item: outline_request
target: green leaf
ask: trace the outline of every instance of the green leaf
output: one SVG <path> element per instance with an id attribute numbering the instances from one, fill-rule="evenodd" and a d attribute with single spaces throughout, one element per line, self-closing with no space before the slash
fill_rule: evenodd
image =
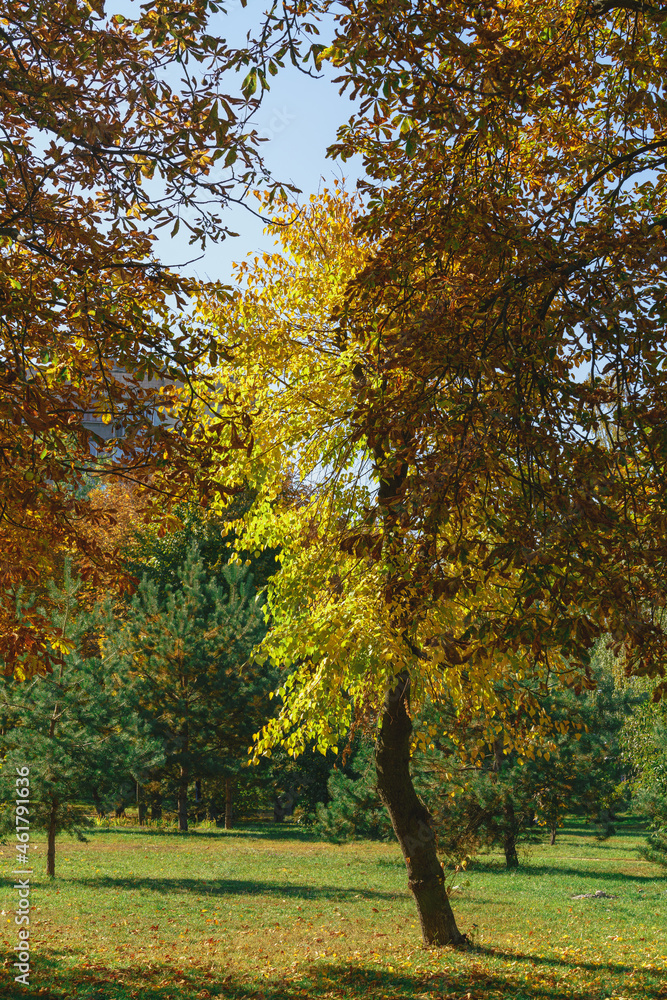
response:
<path id="1" fill-rule="evenodd" d="M 258 71 L 256 67 L 252 68 L 243 81 L 241 89 L 246 99 L 250 98 L 256 91 L 257 87 Z"/>

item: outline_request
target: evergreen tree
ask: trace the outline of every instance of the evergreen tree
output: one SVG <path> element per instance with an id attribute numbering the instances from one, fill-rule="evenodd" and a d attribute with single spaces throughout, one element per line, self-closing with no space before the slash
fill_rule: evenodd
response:
<path id="1" fill-rule="evenodd" d="M 329 784 L 334 773 L 351 774 L 353 766 L 350 755 L 335 754 L 329 749 L 324 753 L 320 752 L 312 742 L 303 754 L 296 759 L 280 749 L 273 752 L 269 761 L 272 766 L 271 773 L 276 796 L 274 811 L 274 818 L 279 821 L 282 816 L 289 815 L 297 805 L 299 820 L 303 826 L 313 827 L 317 820 L 317 812 L 319 805 L 326 805 L 331 799 Z"/>
<path id="2" fill-rule="evenodd" d="M 438 740 L 430 750 L 417 752 L 414 763 L 420 775 L 418 784 L 432 807 L 441 851 L 456 861 L 496 845 L 502 848 L 508 867 L 518 866 L 517 843 L 537 837 L 540 827 L 549 829 L 552 845 L 556 841 L 557 830 L 567 813 L 578 812 L 598 823 L 602 837 L 613 831 L 609 820 L 629 792 L 623 781 L 624 766 L 619 736 L 633 704 L 633 692 L 615 683 L 602 640 L 592 658 L 591 669 L 597 687 L 577 694 L 570 688 L 555 687 L 542 699 L 551 721 L 551 731 L 531 733 L 531 717 L 514 719 L 515 730 L 524 729 L 523 748 L 506 749 L 502 731 L 492 743 L 476 744 L 476 732 L 485 728 L 479 718 L 460 742 Z M 431 705 L 425 714 L 426 727 L 436 719 L 442 707 Z"/>
<path id="3" fill-rule="evenodd" d="M 239 789 L 239 801 L 247 804 L 249 808 L 272 810 L 274 822 L 280 823 L 292 816 L 300 825 L 312 827 L 316 819 L 316 810 L 319 803 L 329 802 L 328 781 L 335 767 L 341 767 L 340 755 L 336 755 L 330 750 L 323 754 L 312 744 L 301 757 L 293 758 L 279 748 L 268 757 L 263 757 L 256 762 L 251 771 L 244 774 L 244 780 Z"/>
<path id="4" fill-rule="evenodd" d="M 0 679 L 0 723 L 2 727 L 3 768 L 0 774 L 0 791 L 5 804 L 4 823 L 11 821 L 15 768 L 28 765 L 30 772 L 30 826 L 47 832 L 47 874 L 55 876 L 56 836 L 61 830 L 81 834 L 93 802 L 99 810 L 105 798 L 112 795 L 120 782 L 149 762 L 155 763 L 159 748 L 146 742 L 139 748 L 133 744 L 124 728 L 121 698 L 122 678 L 111 674 L 99 655 L 89 655 L 99 623 L 94 615 L 81 606 L 82 584 L 71 575 L 70 565 L 65 563 L 62 587 L 50 584 L 49 603 L 54 608 L 53 621 L 64 656 L 61 665 L 52 673 L 23 682 L 7 678 Z"/>
<path id="5" fill-rule="evenodd" d="M 618 739 L 633 700 L 632 692 L 616 685 L 600 644 L 591 667 L 597 681 L 597 689 L 576 694 L 569 688 L 553 688 L 545 702 L 552 724 L 551 731 L 531 733 L 532 718 L 514 719 L 515 733 L 524 728 L 523 751 L 507 749 L 501 731 L 492 743 L 484 742 L 490 720 L 472 718 L 458 738 L 436 736 L 413 747 L 414 785 L 423 802 L 428 802 L 441 856 L 456 864 L 494 846 L 502 848 L 508 868 L 519 865 L 517 846 L 522 841 L 536 840 L 547 827 L 553 844 L 565 814 L 577 811 L 598 822 L 603 835 L 610 831 L 609 820 L 627 788 L 623 782 L 624 765 Z M 316 830 L 329 840 L 340 841 L 358 837 L 381 838 L 390 835 L 391 827 L 382 809 L 372 766 L 372 744 L 367 738 L 352 757 L 352 774 L 334 771 L 328 783 L 330 801 L 317 807 Z M 418 725 L 422 732 L 443 732 L 443 717 L 452 707 L 431 701 L 419 713 Z"/>
<path id="6" fill-rule="evenodd" d="M 644 857 L 667 867 L 667 705 L 664 700 L 656 703 L 648 700 L 647 685 L 635 682 L 637 687 L 642 688 L 643 700 L 638 709 L 626 722 L 622 736 L 623 749 L 626 762 L 633 772 L 634 809 L 649 817 L 650 831 L 647 838 L 647 844 L 641 851 Z"/>
<path id="7" fill-rule="evenodd" d="M 348 773 L 341 769 L 332 770 L 328 783 L 329 802 L 317 804 L 315 831 L 328 840 L 338 842 L 354 839 L 391 840 L 393 836 L 391 822 L 377 790 L 373 743 L 366 737 L 352 755 Z"/>
<path id="8" fill-rule="evenodd" d="M 224 779 L 227 793 L 226 825 L 231 824 L 230 799 L 233 783 L 242 770 L 253 735 L 270 715 L 268 694 L 276 679 L 265 669 L 254 665 L 249 656 L 266 631 L 261 601 L 248 568 L 235 564 L 224 565 L 218 577 L 209 577 L 198 542 L 192 541 L 176 574 L 161 586 L 154 573 L 145 573 L 136 594 L 123 612 L 122 620 L 109 623 L 109 635 L 115 658 L 131 679 L 124 696 L 135 740 L 156 739 L 164 751 L 164 774 L 177 788 L 179 831 L 188 830 L 188 789 L 193 781 Z"/>
<path id="9" fill-rule="evenodd" d="M 240 493 L 231 500 L 222 517 L 193 504 L 179 504 L 165 514 L 161 525 L 145 525 L 135 521 L 123 544 L 125 566 L 138 580 L 145 576 L 156 585 L 159 600 L 163 599 L 167 588 L 176 591 L 180 588 L 182 567 L 193 544 L 196 544 L 203 568 L 207 576 L 217 576 L 220 584 L 225 585 L 220 571 L 228 563 L 235 538 L 229 522 L 241 517 L 251 504 L 250 494 Z M 239 559 L 251 568 L 254 585 L 257 590 L 263 590 L 270 576 L 278 569 L 275 550 L 239 551 Z"/>

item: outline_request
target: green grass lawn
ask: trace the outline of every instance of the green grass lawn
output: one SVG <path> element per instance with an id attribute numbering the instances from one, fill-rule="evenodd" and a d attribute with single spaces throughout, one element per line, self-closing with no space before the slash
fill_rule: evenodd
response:
<path id="1" fill-rule="evenodd" d="M 44 841 L 34 840 L 31 921 L 32 964 L 30 989 L 14 984 L 10 957 L 0 971 L 0 997 L 31 995 L 88 1000 L 139 997 L 155 1000 L 227 997 L 236 1000 L 318 1000 L 322 998 L 416 998 L 474 1000 L 565 998 L 667 998 L 667 882 L 661 869 L 638 858 L 639 836 L 621 833 L 601 843 L 581 825 L 561 831 L 556 846 L 540 845 L 523 848 L 519 871 L 508 873 L 498 855 L 485 856 L 459 879 L 451 897 L 460 928 L 468 933 L 472 943 L 464 949 L 424 950 L 398 846 L 365 842 L 333 847 L 287 826 L 256 825 L 229 832 L 208 829 L 185 836 L 130 827 L 94 830 L 86 844 L 64 837 L 59 841 L 56 880 L 46 880 Z M 0 846 L 3 958 L 15 942 L 12 847 Z M 600 890 L 617 898 L 572 900 L 571 896 Z"/>

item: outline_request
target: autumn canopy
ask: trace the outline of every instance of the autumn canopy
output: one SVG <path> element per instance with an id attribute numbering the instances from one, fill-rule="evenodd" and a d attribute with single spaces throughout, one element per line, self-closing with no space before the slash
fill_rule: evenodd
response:
<path id="1" fill-rule="evenodd" d="M 116 553 L 81 527 L 90 521 L 89 476 L 121 476 L 164 498 L 194 494 L 219 510 L 242 488 L 253 502 L 233 524 L 238 553 L 274 549 L 282 566 L 267 589 L 271 627 L 258 653 L 282 668 L 281 711 L 256 739 L 257 755 L 281 743 L 296 755 L 308 741 L 336 748 L 351 727 L 378 722 L 378 785 L 404 852 L 427 943 L 458 942 L 427 813 L 410 783 L 411 702 L 454 700 L 455 727 L 484 714 L 487 742 L 531 752 L 532 741 L 549 729 L 543 699 L 553 683 L 589 684 L 593 643 L 605 634 L 629 675 L 649 677 L 658 700 L 665 692 L 667 576 L 666 427 L 667 20 L 660 6 L 637 0 L 510 0 L 506 2 L 276 2 L 241 52 L 206 32 L 215 3 L 146 3 L 135 21 L 80 3 L 7 3 L 0 29 L 3 178 L 0 187 L 1 396 L 3 603 L 0 613 L 0 650 L 7 670 L 26 676 L 62 655 L 45 617 L 16 601 L 22 583 L 44 583 L 59 549 L 70 548 L 92 580 L 102 563 L 113 571 Z M 329 153 L 341 161 L 360 153 L 367 173 L 357 198 L 339 188 L 299 202 L 265 179 L 248 115 L 287 58 L 313 72 L 327 59 L 356 108 Z M 278 249 L 240 267 L 235 290 L 201 286 L 160 264 L 151 253 L 156 229 L 188 225 L 194 242 L 225 236 L 224 205 L 255 187 Z M 92 412 L 119 430 L 106 445 L 85 427 Z M 107 524 L 115 514 L 102 503 L 94 517 Z"/>

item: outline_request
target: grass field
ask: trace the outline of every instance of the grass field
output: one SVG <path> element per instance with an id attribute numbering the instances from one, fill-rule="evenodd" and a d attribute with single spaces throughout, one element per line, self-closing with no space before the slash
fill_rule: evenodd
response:
<path id="1" fill-rule="evenodd" d="M 185 836 L 127 827 L 94 830 L 85 844 L 64 837 L 59 841 L 58 876 L 51 884 L 45 875 L 44 843 L 34 840 L 31 909 L 31 982 L 28 990 L 14 983 L 10 956 L 0 971 L 0 997 L 34 996 L 89 1000 L 169 1000 L 222 997 L 232 1000 L 319 1000 L 325 998 L 415 998 L 473 1000 L 572 998 L 667 998 L 667 882 L 661 869 L 638 859 L 638 836 L 623 834 L 600 843 L 582 825 L 563 830 L 555 847 L 539 845 L 522 849 L 520 869 L 510 874 L 496 855 L 484 856 L 459 882 L 451 897 L 460 927 L 472 940 L 465 949 L 425 950 L 421 945 L 418 923 L 398 846 L 363 842 L 334 847 L 288 826 L 256 825 L 229 832 L 208 829 Z M 0 937 L 6 957 L 15 942 L 14 850 L 0 845 L 2 887 Z M 573 900 L 571 896 L 598 890 L 616 898 Z"/>

